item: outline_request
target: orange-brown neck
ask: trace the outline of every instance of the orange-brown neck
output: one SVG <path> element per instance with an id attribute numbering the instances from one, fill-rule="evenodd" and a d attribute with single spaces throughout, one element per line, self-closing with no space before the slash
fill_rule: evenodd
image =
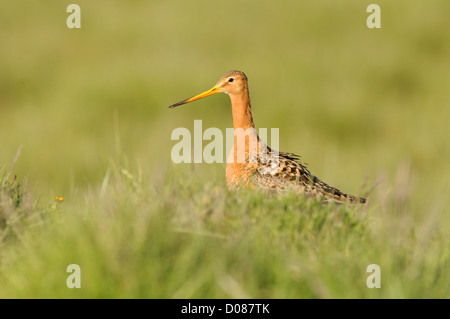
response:
<path id="1" fill-rule="evenodd" d="M 249 128 L 254 128 L 254 126 L 248 90 L 246 87 L 240 94 L 236 94 L 230 95 L 232 106 L 233 123 L 234 129 L 241 128 L 245 130 Z"/>
<path id="2" fill-rule="evenodd" d="M 233 124 L 235 132 L 233 148 L 229 155 L 226 173 L 227 184 L 231 188 L 241 185 L 247 185 L 253 170 L 256 170 L 256 163 L 250 163 L 249 159 L 253 150 L 259 149 L 259 138 L 256 133 L 255 126 L 253 122 L 252 114 L 249 96 L 247 87 L 241 94 L 236 94 L 230 95 L 232 106 Z M 245 135 L 238 138 L 238 136 L 243 134 Z"/>

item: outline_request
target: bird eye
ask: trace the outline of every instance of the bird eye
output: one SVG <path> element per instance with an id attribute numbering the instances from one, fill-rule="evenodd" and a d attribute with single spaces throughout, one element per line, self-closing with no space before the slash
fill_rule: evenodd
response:
<path id="1" fill-rule="evenodd" d="M 234 80 L 234 78 L 229 78 L 228 82 L 233 82 Z"/>

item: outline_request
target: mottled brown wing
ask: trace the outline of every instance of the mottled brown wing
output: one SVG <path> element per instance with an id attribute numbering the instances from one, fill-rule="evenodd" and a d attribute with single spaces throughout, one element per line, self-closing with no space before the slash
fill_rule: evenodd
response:
<path id="1" fill-rule="evenodd" d="M 275 154 L 269 147 L 266 155 L 260 155 L 258 159 L 258 165 L 256 170 L 252 177 L 252 182 L 260 188 L 269 190 L 273 189 L 282 190 L 293 187 L 303 193 L 328 200 L 340 202 L 365 202 L 365 199 L 356 197 L 342 192 L 340 190 L 329 185 L 310 173 L 305 163 L 303 163 L 298 155 L 291 153 L 280 152 L 277 156 L 271 156 Z M 279 160 L 273 160 L 277 158 Z"/>

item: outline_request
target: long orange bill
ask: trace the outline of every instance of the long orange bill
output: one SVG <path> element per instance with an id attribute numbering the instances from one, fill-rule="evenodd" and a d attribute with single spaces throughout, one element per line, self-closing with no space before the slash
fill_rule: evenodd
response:
<path id="1" fill-rule="evenodd" d="M 214 87 L 204 92 L 187 99 L 184 100 L 169 106 L 169 108 L 173 108 L 177 106 L 181 105 L 197 100 L 220 92 L 219 88 L 218 86 L 214 86 Z"/>

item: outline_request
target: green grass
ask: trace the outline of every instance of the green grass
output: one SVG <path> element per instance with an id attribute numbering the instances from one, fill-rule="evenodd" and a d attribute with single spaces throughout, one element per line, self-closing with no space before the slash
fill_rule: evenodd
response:
<path id="1" fill-rule="evenodd" d="M 0 298 L 74 297 L 171 297 L 364 298 L 449 298 L 450 178 L 449 172 L 450 64 L 449 0 L 381 1 L 382 29 L 369 31 L 365 23 L 367 2 L 354 0 L 334 1 L 291 1 L 286 4 L 231 0 L 216 6 L 209 1 L 134 1 L 130 4 L 80 0 L 83 28 L 70 31 L 65 25 L 67 4 L 57 0 L 41 2 L 20 0 L 0 3 Z M 240 69 L 248 75 L 256 128 L 280 128 L 280 150 L 300 154 L 314 175 L 342 190 L 358 196 L 376 184 L 367 207 L 328 206 L 290 194 L 276 198 L 249 191 L 236 193 L 225 189 L 225 164 L 173 164 L 170 158 L 172 130 L 178 127 L 193 128 L 194 119 L 203 119 L 203 127 L 232 127 L 229 98 L 217 95 L 170 111 L 166 106 L 210 88 L 220 76 L 232 69 Z M 73 263 L 81 265 L 82 289 L 66 288 L 66 266 Z M 368 289 L 366 283 L 368 264 L 381 265 L 381 289 Z M 55 202 L 55 196 L 64 196 L 64 202 Z M 22 144 L 20 157 L 13 159 Z"/>
<path id="2" fill-rule="evenodd" d="M 8 207 L 9 200 L 24 196 L 17 184 L 6 183 L 2 190 L 1 213 L 8 227 L 2 226 L 0 233 L 4 239 L 1 248 L 0 297 L 7 298 L 261 298 L 437 298 L 449 297 L 449 228 L 440 223 L 439 211 L 428 216 L 427 221 L 419 225 L 413 219 L 400 195 L 391 197 L 382 205 L 357 206 L 325 205 L 317 201 L 301 199 L 295 193 L 271 197 L 254 191 L 230 192 L 221 183 L 194 181 L 184 172 L 166 173 L 161 177 L 166 183 L 148 178 L 138 178 L 139 174 L 112 164 L 111 174 L 100 189 L 92 189 L 83 194 L 85 200 L 75 203 L 42 203 L 25 219 L 19 217 L 27 210 L 25 202 L 15 201 Z M 66 284 L 66 266 L 74 263 L 81 266 L 81 289 L 67 289 Z M 366 287 L 367 266 L 374 263 L 381 266 L 382 289 L 370 289 Z"/>

